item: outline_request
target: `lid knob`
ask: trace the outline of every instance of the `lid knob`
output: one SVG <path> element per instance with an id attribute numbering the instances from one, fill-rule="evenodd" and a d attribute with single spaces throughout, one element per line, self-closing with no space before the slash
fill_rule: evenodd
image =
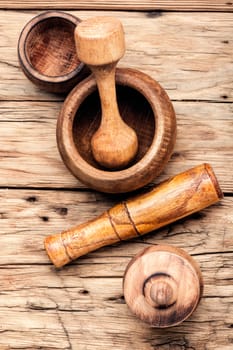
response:
<path id="1" fill-rule="evenodd" d="M 149 281 L 145 284 L 144 291 L 145 297 L 148 303 L 152 306 L 159 309 L 164 309 L 172 305 L 176 302 L 177 298 L 177 285 L 175 281 L 170 277 L 166 275 L 161 275 L 163 276 L 155 276 L 148 280 Z"/>

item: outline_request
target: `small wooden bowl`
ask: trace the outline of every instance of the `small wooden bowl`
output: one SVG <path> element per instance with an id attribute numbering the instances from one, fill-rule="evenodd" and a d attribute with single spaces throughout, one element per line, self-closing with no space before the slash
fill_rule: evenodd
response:
<path id="1" fill-rule="evenodd" d="M 80 81 L 87 76 L 88 71 L 85 65 L 79 61 L 76 54 L 76 50 L 74 38 L 74 31 L 76 26 L 80 23 L 80 19 L 75 17 L 70 14 L 57 11 L 48 11 L 38 15 L 28 22 L 20 34 L 18 45 L 18 55 L 20 64 L 25 75 L 36 85 L 50 92 L 59 93 L 64 93 L 68 92 Z"/>
<path id="2" fill-rule="evenodd" d="M 121 193 L 135 190 L 147 184 L 157 176 L 163 170 L 171 155 L 174 146 L 176 135 L 176 120 L 173 107 L 165 91 L 157 82 L 144 73 L 131 69 L 117 69 L 116 78 L 118 105 L 122 118 L 136 131 L 139 143 L 139 148 L 135 159 L 124 170 L 113 171 L 103 168 L 94 160 L 91 149 L 91 137 L 99 127 L 101 115 L 101 108 L 95 80 L 92 75 L 77 85 L 67 97 L 59 116 L 57 126 L 57 143 L 62 159 L 70 171 L 81 181 L 91 188 L 108 193 Z"/>

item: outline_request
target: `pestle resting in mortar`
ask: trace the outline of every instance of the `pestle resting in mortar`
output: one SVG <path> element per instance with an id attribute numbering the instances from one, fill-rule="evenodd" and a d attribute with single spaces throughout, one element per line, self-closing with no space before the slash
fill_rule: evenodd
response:
<path id="1" fill-rule="evenodd" d="M 100 127 L 93 136 L 91 142 L 93 156 L 98 163 L 106 168 L 115 169 L 121 169 L 128 165 L 136 155 L 138 148 L 138 140 L 135 131 L 124 122 L 120 115 L 117 103 L 115 80 L 115 73 L 116 65 L 120 58 L 124 55 L 125 49 L 125 45 L 123 28 L 121 23 L 118 19 L 110 17 L 95 17 L 84 21 L 76 27 L 75 34 L 75 39 L 78 57 L 83 62 L 88 65 L 94 75 L 96 80 L 101 102 L 102 115 Z"/>

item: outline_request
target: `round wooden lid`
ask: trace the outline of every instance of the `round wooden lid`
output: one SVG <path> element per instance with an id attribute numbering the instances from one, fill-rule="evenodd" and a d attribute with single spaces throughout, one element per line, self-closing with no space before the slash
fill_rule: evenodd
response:
<path id="1" fill-rule="evenodd" d="M 202 275 L 200 269 L 191 256 L 181 249 L 165 245 L 161 246 L 159 245 L 150 247 L 142 251 L 130 261 L 125 272 L 123 286 L 125 299 L 127 304 L 134 314 L 142 320 L 156 327 L 161 328 L 170 327 L 179 324 L 190 316 L 196 308 L 200 300 L 203 289 Z"/>

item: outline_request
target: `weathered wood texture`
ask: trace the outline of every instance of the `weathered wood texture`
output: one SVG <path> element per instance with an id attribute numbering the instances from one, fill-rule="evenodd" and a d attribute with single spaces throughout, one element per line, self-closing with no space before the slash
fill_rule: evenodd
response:
<path id="1" fill-rule="evenodd" d="M 0 225 L 0 278 L 1 282 L 0 303 L 0 350 L 7 350 L 71 350 L 128 349 L 153 350 L 232 350 L 233 306 L 232 268 L 233 250 L 233 188 L 232 99 L 232 15 L 228 13 L 111 12 L 111 15 L 119 17 L 124 23 L 128 50 L 122 65 L 142 70 L 158 80 L 173 99 L 178 121 L 178 132 L 175 152 L 164 173 L 156 182 L 205 161 L 211 163 L 227 196 L 220 203 L 192 216 L 141 238 L 104 248 L 80 259 L 60 271 L 52 267 L 43 247 L 43 239 L 49 234 L 57 232 L 93 218 L 126 196 L 116 197 L 88 191 L 67 171 L 58 154 L 55 137 L 56 120 L 63 98 L 39 90 L 26 79 L 19 68 L 16 48 L 20 29 L 39 11 L 1 11 L 0 106 Z M 124 302 L 122 291 L 122 277 L 127 263 L 140 249 L 156 243 L 172 244 L 184 249 L 194 257 L 200 265 L 204 276 L 204 296 L 198 308 L 191 318 L 178 327 L 162 331 L 150 328 L 136 319 L 130 312 Z M 76 6 L 80 8 L 84 2 L 65 2 L 1 1 L 0 7 L 59 7 Z M 180 3 L 185 8 L 195 10 L 197 6 L 204 10 L 207 2 L 164 1 L 168 9 L 179 9 Z M 230 10 L 232 6 L 231 1 L 208 1 L 208 8 Z M 99 14 L 110 14 L 110 12 L 82 11 L 71 11 L 77 16 L 84 18 Z M 145 6 L 149 3 L 128 1 L 128 5 Z M 96 1 L 87 3 L 91 6 L 103 6 L 103 2 Z M 124 1 L 118 1 L 118 5 L 127 6 Z M 28 187 L 38 187 L 37 191 Z"/>
<path id="2" fill-rule="evenodd" d="M 57 116 L 61 107 L 61 103 L 49 102 L 33 102 L 26 101 L 13 103 L 5 102 L 0 102 L 0 111 L 1 115 L 0 124 L 0 186 L 9 187 L 33 187 L 84 188 L 84 185 L 71 175 L 63 163 L 58 153 L 55 134 Z M 232 137 L 232 129 L 233 125 L 231 104 L 213 103 L 175 102 L 174 105 L 177 116 L 177 140 L 172 158 L 169 162 L 161 176 L 155 179 L 156 183 L 200 163 L 209 162 L 216 172 L 224 192 L 232 192 L 233 186 Z"/>
<path id="3" fill-rule="evenodd" d="M 20 1 L 15 0 L 11 1 L 7 0 L 1 0 L 0 7 L 2 9 L 58 9 L 56 8 L 65 9 L 104 9 L 115 10 L 119 9 L 132 10 L 147 10 L 190 11 L 232 11 L 233 7 L 231 1 L 225 0 L 194 0 L 196 1 L 188 0 L 178 0 L 174 1 L 170 0 L 148 0 L 144 1 L 136 0 L 126 0 L 128 1 L 120 0 L 112 0 L 100 1 L 96 0 L 92 1 L 82 0 L 78 2 L 74 0 L 68 2 L 68 3 L 63 0 L 53 0 L 49 1 L 39 0 L 40 1 L 32 0 L 26 0 Z"/>
<path id="4" fill-rule="evenodd" d="M 151 231 L 167 225 L 200 210 L 218 202 L 224 197 L 220 189 L 211 166 L 207 164 L 203 164 L 184 172 L 138 196 L 119 203 L 90 222 L 86 222 L 64 232 L 49 236 L 45 239 L 45 247 L 51 260 L 56 267 L 60 267 L 88 253 L 108 245 L 146 234 Z M 166 197 L 166 206 L 164 200 Z"/>
<path id="5" fill-rule="evenodd" d="M 119 66 L 139 69 L 158 81 L 168 93 L 171 99 L 180 100 L 206 100 L 227 102 L 233 100 L 232 81 L 233 64 L 232 59 L 233 52 L 232 37 L 233 28 L 232 13 L 162 13 L 158 16 L 149 13 L 127 12 L 71 11 L 71 13 L 83 19 L 96 15 L 105 15 L 110 14 L 119 18 L 123 23 L 125 30 L 127 51 Z M 0 84 L 0 100 L 57 100 L 62 98 L 55 95 L 45 93 L 32 85 L 23 74 L 19 68 L 16 48 L 19 35 L 22 28 L 32 17 L 39 13 L 38 11 L 29 12 L 1 11 L 1 47 L 0 70 L 1 79 Z"/>
<path id="6" fill-rule="evenodd" d="M 17 264 L 48 264 L 49 260 L 43 246 L 43 239 L 50 234 L 59 232 L 92 219 L 118 202 L 119 198 L 94 192 L 79 191 L 43 190 L 45 191 L 4 189 L 0 190 L 1 216 L 1 250 L 0 265 Z M 102 263 L 100 273 L 109 277 L 119 275 L 115 270 L 109 269 L 108 264 L 103 264 L 106 258 L 110 264 L 117 257 L 132 256 L 145 246 L 156 243 L 164 243 L 178 246 L 185 249 L 191 254 L 197 255 L 212 254 L 223 252 L 229 253 L 233 251 L 233 238 L 232 234 L 233 224 L 232 210 L 233 202 L 232 197 L 227 197 L 219 203 L 208 208 L 197 214 L 193 214 L 191 218 L 184 219 L 175 224 L 171 224 L 145 236 L 129 242 L 124 242 L 111 247 L 107 247 L 79 259 L 75 263 L 79 264 L 86 261 L 89 266 L 89 270 L 84 269 L 82 276 L 92 276 L 92 263 Z M 125 260 L 118 267 L 123 272 Z M 93 277 L 97 272 L 93 270 Z"/>
<path id="7" fill-rule="evenodd" d="M 0 276 L 1 280 L 0 311 L 1 336 L 0 341 L 1 349 L 75 349 L 118 349 L 169 350 L 195 349 L 199 350 L 220 348 L 229 350 L 232 344 L 232 326 L 233 322 L 232 297 L 233 219 L 232 214 L 233 198 L 227 198 L 220 203 L 175 224 L 130 242 L 123 242 L 118 245 L 104 248 L 83 258 L 61 270 L 57 270 L 50 266 L 41 241 L 50 232 L 55 232 L 88 219 L 92 219 L 114 201 L 108 201 L 106 196 L 92 192 L 13 190 L 0 190 L 0 201 L 2 209 L 1 218 L 1 239 Z M 152 329 L 137 320 L 130 312 L 124 302 L 122 291 L 122 277 L 127 263 L 139 250 L 152 244 L 165 242 L 183 248 L 194 256 L 201 267 L 205 283 L 204 296 L 197 310 L 190 319 L 178 327 L 164 331 Z"/>

